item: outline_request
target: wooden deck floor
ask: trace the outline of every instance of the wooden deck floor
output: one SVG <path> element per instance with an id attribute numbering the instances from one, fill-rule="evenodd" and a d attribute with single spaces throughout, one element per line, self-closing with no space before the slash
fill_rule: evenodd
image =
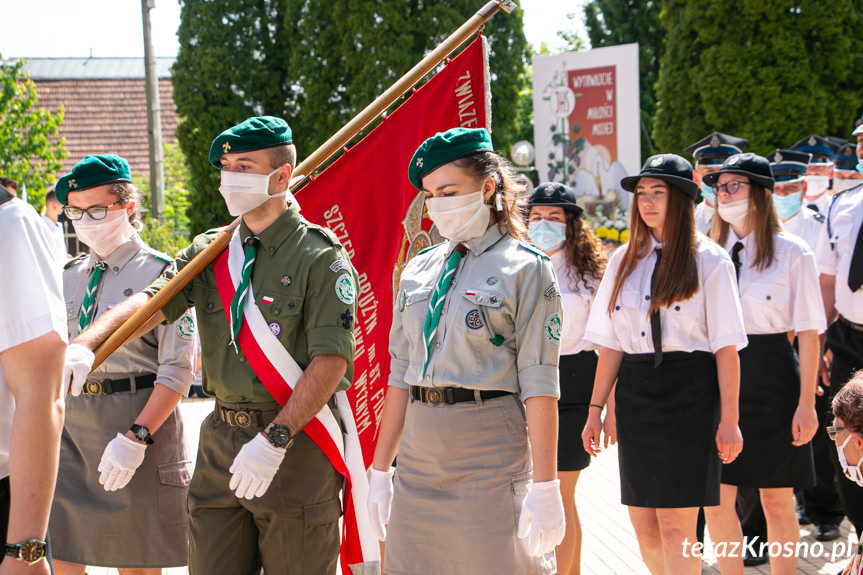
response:
<path id="1" fill-rule="evenodd" d="M 619 484 L 616 446 L 600 454 L 581 475 L 577 489 L 576 498 L 583 530 L 582 575 L 632 574 L 637 575 L 651 575 L 641 560 L 637 543 L 626 508 L 620 504 Z M 850 525 L 847 520 L 841 525 L 841 538 L 823 545 L 823 555 L 818 557 L 800 557 L 797 573 L 808 575 L 836 575 L 848 561 L 844 558 L 831 562 L 830 555 L 834 550 L 841 551 L 838 545 L 843 543 L 846 557 L 849 543 Z M 195 454 L 199 423 L 212 409 L 212 400 L 187 400 L 182 407 L 185 423 L 187 446 L 190 453 Z M 702 563 L 704 575 L 718 575 L 719 571 L 709 545 Z M 813 544 L 815 540 L 813 534 L 814 529 L 812 525 L 800 528 L 801 541 Z M 769 565 L 745 568 L 745 575 L 770 574 Z M 89 575 L 117 575 L 116 569 L 88 568 Z M 185 575 L 188 571 L 184 568 L 165 570 L 165 575 Z M 852 549 L 857 540 L 851 535 Z"/>

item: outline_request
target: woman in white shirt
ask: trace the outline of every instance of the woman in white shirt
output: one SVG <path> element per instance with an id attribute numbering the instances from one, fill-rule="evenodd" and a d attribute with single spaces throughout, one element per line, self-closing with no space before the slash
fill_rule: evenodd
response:
<path id="1" fill-rule="evenodd" d="M 564 312 L 559 365 L 561 395 L 558 404 L 559 438 L 557 452 L 557 466 L 565 512 L 566 528 L 564 539 L 556 550 L 558 575 L 575 575 L 580 572 L 581 528 L 575 502 L 575 489 L 580 472 L 590 464 L 590 456 L 583 448 L 580 436 L 586 422 L 597 363 L 597 345 L 585 339 L 584 334 L 595 291 L 607 263 L 606 252 L 589 225 L 582 218 L 583 209 L 576 204 L 576 193 L 574 189 L 561 183 L 549 182 L 539 184 L 532 192 L 528 200 L 529 218 L 528 235 L 533 244 L 549 256 L 556 272 Z"/>
<path id="2" fill-rule="evenodd" d="M 636 201 L 630 217 L 630 241 L 614 253 L 596 295 L 585 337 L 601 346 L 589 416 L 582 437 L 585 449 L 593 455 L 600 451 L 601 411 L 614 388 L 622 502 L 628 506 L 643 558 L 652 573 L 699 574 L 701 559 L 684 545 L 695 542 L 698 507 L 719 504 L 720 463 L 732 462 L 742 449 L 737 410 L 739 375 L 737 350 L 746 343 L 731 261 L 723 249 L 695 231 L 693 202 L 697 191 L 689 162 L 671 153 L 649 157 L 638 175 L 624 178 L 620 186 L 635 193 Z"/>
<path id="3" fill-rule="evenodd" d="M 783 553 L 770 552 L 771 572 L 778 575 L 795 573 L 797 556 L 784 550 L 799 541 L 799 530 L 794 507 L 793 488 L 814 487 L 815 479 L 811 440 L 817 428 L 815 394 L 819 352 L 818 334 L 826 330 L 826 326 L 814 253 L 801 238 L 782 231 L 772 200 L 773 174 L 767 159 L 750 152 L 729 157 L 718 171 L 705 177 L 705 181 L 716 189 L 718 201 L 711 236 L 730 253 L 737 272 L 744 323 L 750 344 L 741 352 L 740 425 L 746 445 L 741 456 L 723 469 L 720 506 L 705 511 L 713 541 L 742 541 L 742 536 L 734 505 L 738 486 L 758 487 L 767 523 L 769 541 L 782 547 Z M 726 555 L 717 558 L 723 573 L 742 573 L 742 557 Z M 789 334 L 798 336 L 799 360 L 789 340 Z"/>
<path id="4" fill-rule="evenodd" d="M 388 343 L 391 360 L 387 394 L 372 467 L 368 502 L 372 524 L 381 539 L 386 538 L 385 567 L 389 575 L 507 573 L 542 575 L 555 573 L 554 549 L 564 535 L 564 514 L 556 472 L 558 364 L 562 308 L 554 272 L 548 257 L 520 239 L 527 232 L 515 199 L 521 188 L 506 160 L 493 151 L 489 134 L 483 129 L 454 128 L 426 140 L 413 155 L 408 172 L 411 183 L 424 192 L 427 210 L 438 231 L 449 240 L 418 253 L 403 270 Z M 398 468 L 391 467 L 397 453 Z"/>

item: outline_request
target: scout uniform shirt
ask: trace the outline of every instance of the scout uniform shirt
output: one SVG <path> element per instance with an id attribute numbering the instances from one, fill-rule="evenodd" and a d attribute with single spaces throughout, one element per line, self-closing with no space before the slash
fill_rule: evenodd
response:
<path id="1" fill-rule="evenodd" d="M 301 368 L 305 369 L 313 357 L 320 354 L 337 355 L 347 360 L 346 373 L 336 391 L 346 389 L 352 379 L 354 346 L 353 323 L 356 311 L 356 294 L 337 289 L 341 277 L 348 273 L 355 290 L 358 283 L 357 276 L 338 240 L 326 230 L 301 219 L 296 203 L 291 202 L 285 213 L 257 236 L 260 240 L 251 280 L 255 301 L 272 331 Z M 238 354 L 232 346 L 229 324 L 217 288 L 212 263 L 161 309 L 168 322 L 178 318 L 188 307 L 195 306 L 199 325 L 203 364 L 202 385 L 207 393 L 226 403 L 261 403 L 274 401 L 248 363 L 241 350 Z M 152 296 L 216 237 L 216 229 L 196 237 L 190 246 L 180 253 L 171 267 L 144 291 Z M 243 241 L 252 234 L 243 220 L 239 233 Z"/>
<path id="2" fill-rule="evenodd" d="M 195 323 L 191 314 L 186 314 L 175 325 L 159 326 L 139 339 L 125 344 L 107 358 L 94 372 L 94 376 L 124 379 L 132 375 L 155 374 L 159 383 L 182 395 L 186 395 L 194 378 L 194 365 L 196 360 Z M 103 261 L 107 266 L 103 273 L 96 292 L 92 316 L 93 320 L 115 305 L 143 289 L 166 268 L 171 259 L 146 245 L 136 233 L 130 240 L 124 243 Z M 68 332 L 71 338 L 79 333 L 79 319 L 89 280 L 98 257 L 93 253 L 77 257 L 66 265 L 63 276 Z"/>
<path id="3" fill-rule="evenodd" d="M 419 386 L 460 387 L 479 390 L 497 390 L 520 393 L 523 400 L 536 396 L 559 396 L 558 363 L 562 313 L 558 285 L 549 258 L 528 245 L 502 234 L 497 225 L 493 225 L 481 236 L 463 243 L 468 251 L 459 264 L 443 305 L 435 341 L 424 377 L 425 347 L 423 340 L 423 328 L 431 295 L 457 242 L 448 241 L 421 252 L 409 262 L 402 274 L 390 336 L 391 369 L 388 384 L 397 387 Z"/>

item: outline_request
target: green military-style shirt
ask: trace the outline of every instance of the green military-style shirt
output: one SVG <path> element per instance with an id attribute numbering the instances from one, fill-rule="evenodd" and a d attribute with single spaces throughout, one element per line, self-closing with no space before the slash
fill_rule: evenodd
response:
<path id="1" fill-rule="evenodd" d="M 255 302 L 273 332 L 301 368 L 305 369 L 317 354 L 337 355 L 348 360 L 347 371 L 337 390 L 347 389 L 352 379 L 355 343 L 353 326 L 356 310 L 358 278 L 346 252 L 331 232 L 302 218 L 296 204 L 292 202 L 285 213 L 258 236 L 260 241 L 251 281 Z M 173 322 L 192 306 L 196 307 L 202 351 L 203 388 L 209 394 L 226 403 L 268 402 L 274 400 L 241 353 L 236 352 L 231 344 L 229 323 L 217 289 L 213 264 L 210 264 L 162 308 L 167 322 Z M 180 252 L 172 265 L 144 291 L 152 296 L 216 237 L 216 230 L 196 236 L 190 246 Z M 239 232 L 243 241 L 252 234 L 243 221 Z"/>

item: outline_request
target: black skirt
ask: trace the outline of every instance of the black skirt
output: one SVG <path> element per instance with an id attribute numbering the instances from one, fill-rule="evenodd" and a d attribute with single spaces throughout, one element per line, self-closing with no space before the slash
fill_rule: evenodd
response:
<path id="1" fill-rule="evenodd" d="M 587 420 L 589 405 L 592 394 L 597 362 L 597 353 L 591 350 L 569 355 L 561 356 L 559 362 L 560 386 L 561 394 L 558 404 L 559 424 L 558 455 L 558 471 L 581 471 L 590 464 L 590 455 L 584 450 L 581 435 Z"/>
<path id="2" fill-rule="evenodd" d="M 675 508 L 713 506 L 719 503 L 720 463 L 715 443 L 715 435 L 719 419 L 719 392 L 715 358 L 710 352 L 664 352 L 662 365 L 653 368 L 654 354 L 625 355 L 619 371 L 615 395 L 622 504 L 629 506 L 656 508 Z"/>
<path id="3" fill-rule="evenodd" d="M 739 352 L 741 373 L 739 426 L 744 439 L 743 450 L 735 461 L 723 467 L 721 483 L 759 488 L 775 488 L 782 487 L 809 488 L 815 485 L 814 461 L 811 443 L 797 447 L 792 445 L 792 420 L 799 401 L 800 383 L 798 358 L 785 333 L 762 335 L 748 335 L 749 345 Z"/>

